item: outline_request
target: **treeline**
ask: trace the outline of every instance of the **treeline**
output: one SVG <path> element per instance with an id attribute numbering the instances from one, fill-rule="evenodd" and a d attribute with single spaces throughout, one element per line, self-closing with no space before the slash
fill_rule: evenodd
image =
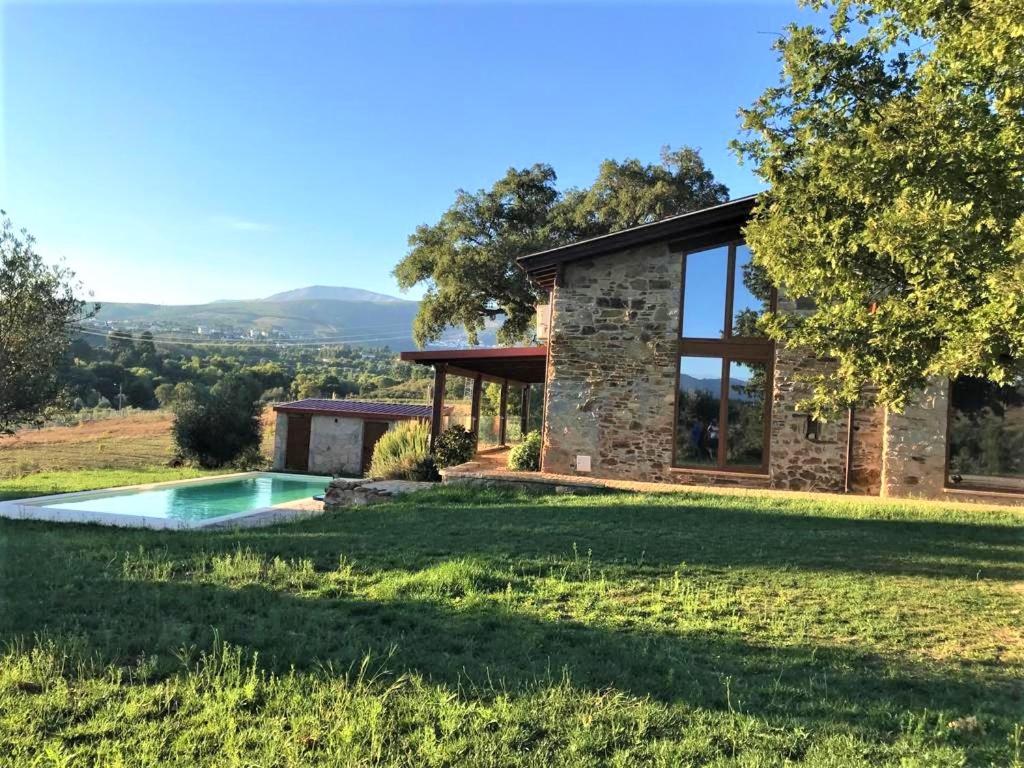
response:
<path id="1" fill-rule="evenodd" d="M 390 349 L 340 346 L 324 347 L 274 347 L 266 344 L 209 346 L 162 343 L 146 330 L 136 337 L 127 332 L 113 331 L 99 344 L 91 344 L 83 336 L 73 340 L 60 374 L 71 410 L 133 407 L 143 409 L 167 407 L 193 389 L 210 390 L 227 377 L 244 379 L 247 391 L 256 393 L 259 402 L 272 402 L 313 397 L 367 397 L 423 401 L 429 388 L 429 372 L 402 362 Z"/>

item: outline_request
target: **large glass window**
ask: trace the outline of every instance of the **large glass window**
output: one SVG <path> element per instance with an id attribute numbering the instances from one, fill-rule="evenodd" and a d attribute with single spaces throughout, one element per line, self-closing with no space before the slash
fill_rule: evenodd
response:
<path id="1" fill-rule="evenodd" d="M 1016 490 L 1024 489 L 1024 383 L 1011 386 L 999 386 L 982 379 L 960 378 L 952 384 L 949 432 L 949 479 L 952 486 Z"/>
<path id="2" fill-rule="evenodd" d="M 725 314 L 727 288 L 729 247 L 725 246 L 691 254 L 686 257 L 683 304 L 689 309 L 683 315 L 682 336 L 701 338 L 723 338 L 725 334 Z"/>
<path id="3" fill-rule="evenodd" d="M 772 293 L 771 288 L 762 272 L 752 263 L 750 249 L 743 243 L 736 246 L 734 291 L 732 305 L 732 337 L 761 337 L 765 334 L 757 326 L 757 319 L 766 312 L 770 310 Z"/>
<path id="4" fill-rule="evenodd" d="M 756 326 L 759 316 L 773 308 L 775 293 L 751 260 L 749 249 L 740 241 L 684 254 L 679 379 L 676 413 L 675 466 L 767 471 L 766 429 L 770 405 L 769 393 L 773 345 Z"/>
<path id="5" fill-rule="evenodd" d="M 680 364 L 676 435 L 676 463 L 687 465 L 718 465 L 719 420 L 721 415 L 721 389 L 723 358 L 681 357 Z"/>
<path id="6" fill-rule="evenodd" d="M 764 463 L 765 453 L 765 428 L 767 380 L 768 365 L 764 363 L 746 363 L 730 360 L 728 396 L 728 433 L 726 463 L 731 466 L 758 467 Z"/>

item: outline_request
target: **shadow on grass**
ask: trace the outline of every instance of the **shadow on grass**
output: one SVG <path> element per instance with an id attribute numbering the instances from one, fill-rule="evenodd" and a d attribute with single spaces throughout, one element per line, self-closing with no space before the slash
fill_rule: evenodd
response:
<path id="1" fill-rule="evenodd" d="M 716 631 L 677 633 L 615 629 L 569 621 L 546 621 L 501 609 L 502 584 L 483 584 L 480 596 L 448 594 L 443 604 L 399 594 L 379 601 L 345 595 L 342 583 L 335 594 L 312 597 L 258 585 L 233 588 L 204 582 L 127 580 L 114 577 L 119 559 L 140 547 L 185 564 L 195 553 L 230 553 L 244 546 L 264 561 L 310 559 L 319 570 L 335 569 L 342 553 L 362 572 L 393 568 L 421 569 L 457 558 L 484 558 L 493 563 L 565 561 L 575 547 L 623 578 L 636 569 L 670 574 L 682 561 L 691 566 L 777 568 L 906 574 L 944 578 L 1024 579 L 1024 527 L 925 520 L 862 519 L 702 505 L 700 501 L 648 505 L 598 499 L 560 507 L 534 499 L 507 499 L 472 505 L 455 498 L 431 498 L 266 529 L 183 534 L 0 521 L 0 572 L 6 599 L 0 641 L 42 633 L 81 637 L 87 652 L 111 663 L 126 663 L 140 655 L 158 656 L 163 673 L 180 668 L 174 654 L 184 647 L 208 648 L 215 628 L 224 640 L 259 654 L 260 664 L 274 670 L 350 667 L 369 652 L 392 673 L 416 672 L 445 685 L 519 688 L 568 673 L 575 685 L 595 690 L 609 686 L 637 695 L 712 709 L 731 707 L 753 714 L 813 721 L 838 720 L 884 731 L 903 713 L 942 709 L 952 715 L 989 713 L 995 719 L 1020 710 L 1022 688 L 997 665 L 921 664 L 858 651 L 783 644 L 768 648 Z"/>
<path id="2" fill-rule="evenodd" d="M 1003 738 L 1022 706 L 1022 685 L 997 664 L 927 664 L 855 650 L 790 644 L 760 645 L 720 631 L 672 632 L 616 629 L 571 621 L 547 621 L 501 608 L 502 583 L 482 584 L 478 594 L 447 594 L 443 603 L 398 593 L 382 601 L 347 595 L 341 582 L 334 593 L 309 596 L 253 584 L 236 588 L 201 582 L 117 579 L 120 559 L 141 547 L 174 562 L 247 548 L 262 561 L 310 559 L 319 571 L 335 569 L 342 554 L 363 573 L 396 568 L 418 570 L 459 558 L 481 558 L 492 564 L 554 564 L 590 550 L 592 562 L 622 580 L 641 570 L 647 576 L 669 574 L 681 563 L 713 570 L 738 567 L 907 575 L 937 578 L 1024 580 L 1024 526 L 925 519 L 861 518 L 713 502 L 701 497 L 648 504 L 625 498 L 593 498 L 557 506 L 546 500 L 500 496 L 475 504 L 456 494 L 442 494 L 268 529 L 192 533 L 152 532 L 0 521 L 0 579 L 4 588 L 0 641 L 43 634 L 80 638 L 85 652 L 108 663 L 130 664 L 141 655 L 158 658 L 161 674 L 180 671 L 179 649 L 210 647 L 215 629 L 222 639 L 258 655 L 260 666 L 274 670 L 346 670 L 369 653 L 388 674 L 414 673 L 472 696 L 487 697 L 502 689 L 513 692 L 568 675 L 575 687 L 594 690 L 607 687 L 673 704 L 719 711 L 733 709 L 781 723 L 823 726 L 833 722 L 882 741 L 924 711 L 980 716 Z"/>
<path id="3" fill-rule="evenodd" d="M 487 699 L 501 691 L 513 694 L 568 677 L 577 689 L 612 689 L 668 703 L 717 711 L 737 711 L 781 724 L 831 728 L 838 724 L 867 738 L 881 739 L 927 710 L 951 719 L 969 713 L 983 719 L 994 731 L 1008 733 L 1021 703 L 1021 686 L 997 667 L 925 666 L 851 650 L 819 648 L 804 645 L 765 647 L 719 632 L 673 633 L 616 630 L 569 621 L 550 622 L 506 611 L 492 601 L 470 601 L 463 607 L 447 607 L 423 600 L 374 601 L 347 597 L 309 597 L 252 586 L 232 588 L 208 584 L 111 580 L 91 585 L 102 590 L 102 603 L 53 623 L 34 602 L 47 595 L 15 595 L 11 607 L 22 614 L 22 636 L 42 630 L 72 634 L 83 653 L 107 663 L 131 665 L 138 657 L 157 658 L 161 675 L 182 670 L 175 653 L 182 648 L 209 649 L 215 630 L 221 639 L 257 655 L 259 667 L 279 672 L 331 669 L 344 673 L 370 653 L 372 669 L 393 677 L 411 672 L 472 697 Z"/>
<path id="4" fill-rule="evenodd" d="M 559 507 L 530 498 L 501 497 L 493 504 L 467 503 L 458 495 L 334 515 L 296 525 L 264 530 L 224 532 L 208 545 L 223 552 L 242 544 L 269 556 L 312 558 L 318 567 L 334 568 L 340 551 L 359 559 L 365 566 L 421 568 L 452 557 L 473 556 L 502 559 L 563 560 L 575 550 L 588 555 L 595 565 L 670 570 L 680 564 L 718 568 L 748 567 L 890 574 L 957 579 L 1024 580 L 1024 514 L 1019 526 L 906 518 L 887 519 L 780 512 L 751 507 L 706 505 L 701 497 L 671 503 L 639 504 L 620 497 L 591 497 L 571 506 Z"/>

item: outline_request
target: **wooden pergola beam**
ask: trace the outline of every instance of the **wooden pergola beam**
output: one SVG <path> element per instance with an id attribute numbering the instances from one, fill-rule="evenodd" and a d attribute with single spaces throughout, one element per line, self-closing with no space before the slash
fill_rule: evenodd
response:
<path id="1" fill-rule="evenodd" d="M 530 396 L 531 392 L 529 384 L 523 384 L 521 392 L 520 425 L 521 431 L 521 437 L 525 438 L 528 430 L 528 426 L 530 406 Z"/>
<path id="2" fill-rule="evenodd" d="M 482 389 L 483 380 L 482 375 L 478 374 L 473 378 L 473 385 L 471 407 L 471 431 L 474 436 L 475 443 L 479 445 L 479 430 Z"/>
<path id="3" fill-rule="evenodd" d="M 501 384 L 499 406 L 499 429 L 498 442 L 500 446 L 506 445 L 507 404 L 509 384 L 507 380 L 503 380 Z"/>
<path id="4" fill-rule="evenodd" d="M 434 366 L 434 387 L 432 404 L 430 442 L 432 449 L 441 431 L 447 373 L 447 366 L 444 364 L 438 364 Z"/>

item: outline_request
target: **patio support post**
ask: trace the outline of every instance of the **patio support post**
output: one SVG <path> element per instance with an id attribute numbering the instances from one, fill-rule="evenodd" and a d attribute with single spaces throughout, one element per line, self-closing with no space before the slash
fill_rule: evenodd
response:
<path id="1" fill-rule="evenodd" d="M 529 420 L 530 400 L 530 385 L 527 384 L 522 387 L 520 416 L 521 424 L 521 435 L 524 439 L 527 433 Z"/>
<path id="2" fill-rule="evenodd" d="M 441 431 L 447 370 L 446 364 L 441 363 L 434 365 L 434 385 L 431 420 L 430 444 L 432 448 Z"/>
<path id="3" fill-rule="evenodd" d="M 506 445 L 507 404 L 508 396 L 508 382 L 505 378 L 501 384 L 499 407 L 499 428 L 498 443 L 502 446 Z"/>
<path id="4" fill-rule="evenodd" d="M 479 431 L 480 413 L 482 389 L 482 377 L 478 374 L 473 378 L 473 383 L 471 407 L 471 432 L 473 433 L 476 444 L 479 444 Z"/>

